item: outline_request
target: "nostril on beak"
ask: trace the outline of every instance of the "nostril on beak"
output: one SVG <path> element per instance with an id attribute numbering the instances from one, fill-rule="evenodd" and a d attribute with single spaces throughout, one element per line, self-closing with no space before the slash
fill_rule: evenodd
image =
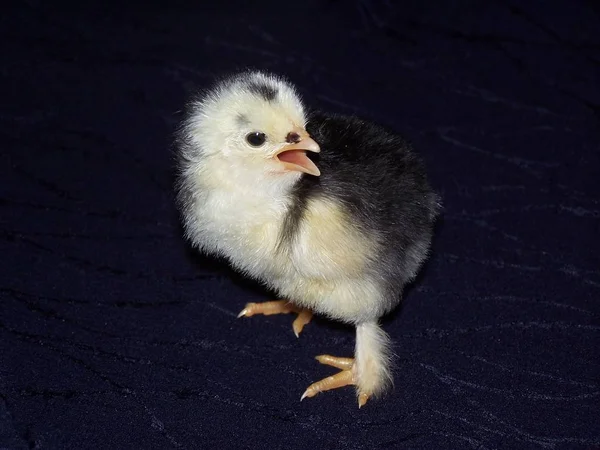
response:
<path id="1" fill-rule="evenodd" d="M 300 135 L 299 134 L 294 132 L 290 132 L 286 137 L 286 142 L 289 143 L 297 143 L 301 141 Z"/>

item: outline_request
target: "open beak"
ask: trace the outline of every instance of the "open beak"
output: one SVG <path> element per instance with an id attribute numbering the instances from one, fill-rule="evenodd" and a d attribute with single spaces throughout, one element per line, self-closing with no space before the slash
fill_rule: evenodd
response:
<path id="1" fill-rule="evenodd" d="M 302 130 L 296 134 L 303 136 L 299 142 L 287 144 L 273 157 L 281 163 L 282 163 L 286 170 L 303 172 L 315 176 L 320 176 L 320 171 L 313 161 L 308 158 L 307 153 L 308 151 L 316 153 L 320 152 L 320 146 L 309 136 Z"/>

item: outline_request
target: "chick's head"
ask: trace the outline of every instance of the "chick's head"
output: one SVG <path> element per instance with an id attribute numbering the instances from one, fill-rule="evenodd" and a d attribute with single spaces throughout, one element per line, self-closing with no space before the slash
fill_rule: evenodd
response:
<path id="1" fill-rule="evenodd" d="M 303 104 L 292 86 L 280 78 L 258 72 L 248 72 L 226 79 L 192 105 L 192 112 L 186 126 L 187 139 L 196 154 L 187 157 L 203 164 L 207 170 L 218 166 L 231 177 L 242 177 L 259 182 L 261 178 L 284 178 L 295 179 L 303 172 L 317 177 L 321 173 L 306 152 L 320 152 L 319 146 L 306 131 L 306 119 Z"/>

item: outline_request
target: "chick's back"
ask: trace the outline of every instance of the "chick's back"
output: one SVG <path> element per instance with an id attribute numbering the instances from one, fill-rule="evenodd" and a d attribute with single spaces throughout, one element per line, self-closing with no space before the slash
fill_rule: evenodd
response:
<path id="1" fill-rule="evenodd" d="M 355 240 L 363 243 L 350 251 L 369 253 L 369 264 L 363 270 L 364 275 L 380 284 L 378 290 L 383 293 L 386 303 L 381 312 L 393 309 L 399 303 L 404 286 L 414 278 L 428 254 L 435 221 L 440 211 L 440 200 L 429 184 L 423 163 L 405 139 L 383 127 L 355 117 L 312 112 L 306 129 L 322 148 L 319 154 L 310 156 L 321 170 L 321 177 L 303 177 L 292 192 L 293 200 L 282 229 L 282 242 L 292 242 L 307 224 L 320 225 L 315 218 L 315 204 L 336 205 L 342 209 L 335 215 L 343 218 L 344 224 L 364 238 Z M 325 239 L 336 239 L 331 232 Z M 337 219 L 323 215 L 322 220 Z"/>

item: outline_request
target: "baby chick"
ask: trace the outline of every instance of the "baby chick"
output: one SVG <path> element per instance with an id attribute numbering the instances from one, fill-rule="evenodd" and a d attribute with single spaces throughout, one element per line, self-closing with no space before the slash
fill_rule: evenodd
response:
<path id="1" fill-rule="evenodd" d="M 308 386 L 301 399 L 314 396 L 319 392 L 355 384 L 359 407 L 372 397 L 383 393 L 392 382 L 390 340 L 377 321 L 399 304 L 406 284 L 413 280 L 429 252 L 435 219 L 439 213 L 439 198 L 430 187 L 421 161 L 403 138 L 382 127 L 357 118 L 306 110 L 296 89 L 285 79 L 269 73 L 248 71 L 228 77 L 191 102 L 176 139 L 178 162 L 177 202 L 182 216 L 186 238 L 203 252 L 226 258 L 234 268 L 270 287 L 284 300 L 246 305 L 240 316 L 297 312 L 294 329 L 297 336 L 314 312 L 356 327 L 355 358 L 341 358 L 328 355 L 317 356 L 319 362 L 338 368 L 341 372 Z"/>

